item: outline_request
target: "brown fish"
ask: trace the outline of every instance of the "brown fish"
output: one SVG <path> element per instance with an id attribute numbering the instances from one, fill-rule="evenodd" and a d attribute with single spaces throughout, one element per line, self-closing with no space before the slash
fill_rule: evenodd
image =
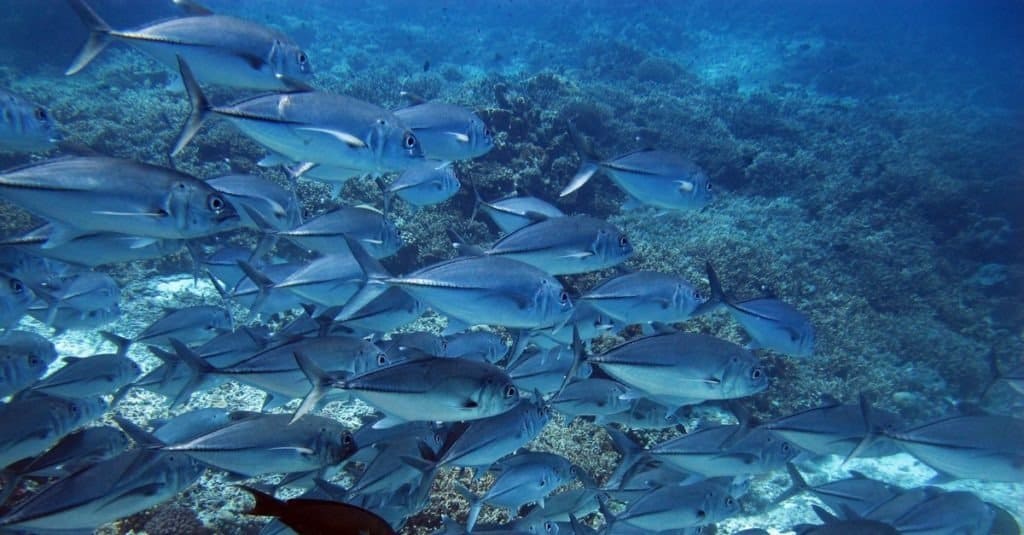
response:
<path id="1" fill-rule="evenodd" d="M 246 514 L 262 516 L 275 516 L 300 535 L 395 535 L 393 528 L 381 517 L 366 509 L 336 501 L 298 498 L 287 500 L 280 500 L 273 496 L 247 486 L 238 486 L 255 497 L 255 506 Z"/>

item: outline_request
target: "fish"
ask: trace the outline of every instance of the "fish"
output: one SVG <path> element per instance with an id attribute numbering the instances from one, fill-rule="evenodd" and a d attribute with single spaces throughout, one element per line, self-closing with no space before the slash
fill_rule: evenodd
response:
<path id="1" fill-rule="evenodd" d="M 307 357 L 296 353 L 296 360 L 313 386 L 295 414 L 296 420 L 309 412 L 331 387 L 339 388 L 360 398 L 385 414 L 386 418 L 376 423 L 376 427 L 387 427 L 410 421 L 457 421 L 474 420 L 503 413 L 511 409 L 520 399 L 519 391 L 502 369 L 492 364 L 457 358 L 428 357 L 401 362 L 347 378 L 329 377 Z"/>
<path id="2" fill-rule="evenodd" d="M 485 155 L 494 147 L 494 137 L 492 132 L 478 116 L 470 110 L 457 105 L 433 101 L 428 101 L 395 110 L 394 114 L 415 133 L 423 148 L 423 155 L 428 159 L 442 161 L 456 161 L 473 159 Z"/>
<path id="3" fill-rule="evenodd" d="M 474 186 L 474 193 L 476 202 L 474 213 L 471 219 L 475 219 L 476 209 L 483 211 L 503 233 L 508 234 L 544 218 L 566 217 L 566 214 L 553 205 L 536 197 L 528 196 L 514 196 L 492 202 L 484 201 Z"/>
<path id="4" fill-rule="evenodd" d="M 630 240 L 622 231 L 608 222 L 587 215 L 577 215 L 537 221 L 501 238 L 489 248 L 480 252 L 484 255 L 514 259 L 541 269 L 552 275 L 563 275 L 584 273 L 613 267 L 624 262 L 632 256 L 633 250 Z M 467 251 L 471 255 L 477 251 Z"/>
<path id="5" fill-rule="evenodd" d="M 697 314 L 707 300 L 692 284 L 678 276 L 654 271 L 637 271 L 617 276 L 606 280 L 580 297 L 580 302 L 587 302 L 616 321 L 628 324 L 661 322 L 669 324 L 683 322 Z"/>
<path id="6" fill-rule="evenodd" d="M 289 292 L 295 295 L 303 302 L 316 304 L 326 308 L 345 305 L 360 289 L 364 282 L 364 272 L 351 254 L 344 252 L 322 256 L 300 266 L 289 274 L 276 282 L 269 276 L 249 267 L 245 263 L 241 264 L 249 277 L 260 287 L 260 293 L 251 308 L 258 309 L 271 293 Z"/>
<path id="7" fill-rule="evenodd" d="M 391 332 L 411 323 L 424 314 L 426 308 L 422 303 L 400 288 L 392 287 L 346 318 L 341 324 L 348 328 L 373 334 Z"/>
<path id="8" fill-rule="evenodd" d="M 253 22 L 229 16 L 206 13 L 202 15 L 174 18 L 145 25 L 132 30 L 115 30 L 96 14 L 84 0 L 69 0 L 70 5 L 90 32 L 87 41 L 66 71 L 67 75 L 74 75 L 83 69 L 113 41 L 125 42 L 174 70 L 177 65 L 177 57 L 183 57 L 195 69 L 197 77 L 207 83 L 257 90 L 274 91 L 302 89 L 312 77 L 313 71 L 309 57 L 298 45 L 283 33 Z"/>
<path id="9" fill-rule="evenodd" d="M 496 476 L 494 483 L 484 494 L 477 496 L 460 483 L 456 483 L 456 490 L 470 501 L 470 508 L 466 526 L 467 532 L 472 532 L 483 504 L 516 511 L 526 503 L 537 502 L 541 508 L 547 496 L 573 478 L 574 468 L 569 460 L 557 454 L 543 452 L 523 451 L 507 458 L 494 465 L 491 470 Z"/>
<path id="10" fill-rule="evenodd" d="M 107 409 L 107 404 L 100 398 L 67 399 L 43 395 L 36 395 L 30 397 L 14 400 L 4 405 L 0 405 L 0 467 L 5 467 L 17 461 L 43 453 L 68 434 L 102 415 Z"/>
<path id="11" fill-rule="evenodd" d="M 509 348 L 502 337 L 493 331 L 485 330 L 478 330 L 451 334 L 445 337 L 446 347 L 445 356 L 458 357 L 495 363 L 504 359 L 509 352 Z"/>
<path id="12" fill-rule="evenodd" d="M 246 276 L 234 284 L 232 289 L 227 288 L 228 281 L 216 281 L 214 287 L 224 299 L 234 301 L 249 309 L 249 315 L 263 314 L 268 316 L 300 307 L 305 302 L 302 296 L 298 293 L 275 287 L 299 271 L 306 268 L 307 264 L 295 262 L 273 263 L 257 268 L 240 259 L 241 270 Z"/>
<path id="13" fill-rule="evenodd" d="M 782 467 L 801 451 L 792 444 L 774 435 L 771 431 L 761 427 L 748 428 L 744 425 L 715 425 L 701 428 L 676 438 L 658 444 L 649 449 L 655 458 L 663 460 L 684 471 L 712 478 L 766 473 Z"/>
<path id="14" fill-rule="evenodd" d="M 180 442 L 163 445 L 162 451 L 186 454 L 203 463 L 232 473 L 250 477 L 273 473 L 289 473 L 313 471 L 342 462 L 355 452 L 355 444 L 352 436 L 341 423 L 329 418 L 311 415 L 293 423 L 289 414 L 255 414 L 250 417 L 234 422 L 205 434 Z"/>
<path id="15" fill-rule="evenodd" d="M 0 139 L 0 151 L 9 152 L 43 152 L 53 149 L 63 137 L 59 130 L 58 124 L 47 109 L 11 92 L 0 89 Z"/>
<path id="16" fill-rule="evenodd" d="M 119 352 L 115 354 L 99 354 L 84 358 L 64 357 L 65 365 L 34 384 L 24 394 L 29 395 L 38 393 L 67 398 L 79 398 L 115 394 L 115 400 L 123 395 L 125 387 L 133 383 L 141 374 L 141 369 L 135 361 Z"/>
<path id="17" fill-rule="evenodd" d="M 738 513 L 740 509 L 739 501 L 729 494 L 728 489 L 715 479 L 684 486 L 672 485 L 658 487 L 629 503 L 626 509 L 608 521 L 614 531 L 619 524 L 652 532 L 665 530 L 695 527 L 718 522 Z"/>
<path id="18" fill-rule="evenodd" d="M 0 244 L 16 246 L 33 254 L 88 268 L 139 260 L 149 260 L 173 255 L 183 248 L 185 240 L 173 239 L 144 239 L 126 234 L 107 232 L 98 232 L 79 235 L 57 245 L 46 247 L 55 228 L 49 224 L 45 224 L 19 236 L 7 239 Z"/>
<path id="19" fill-rule="evenodd" d="M 900 508 L 890 509 L 884 504 L 864 515 L 866 518 L 892 525 L 901 534 L 909 535 L 972 534 L 990 534 L 996 513 L 989 505 L 971 492 L 963 491 L 944 491 L 940 489 L 935 489 L 922 500 L 912 504 L 909 508 Z M 896 497 L 891 502 L 899 501 Z"/>
<path id="20" fill-rule="evenodd" d="M 448 437 L 440 455 L 439 463 L 444 465 L 475 468 L 479 477 L 495 462 L 530 442 L 539 435 L 550 421 L 552 413 L 549 407 L 536 396 L 530 397 L 522 397 L 519 402 L 507 411 L 500 414 L 459 424 L 449 431 Z"/>
<path id="21" fill-rule="evenodd" d="M 33 332 L 12 330 L 0 334 L 0 398 L 13 395 L 32 384 L 45 374 L 48 368 L 57 358 L 57 352 L 53 343 L 47 339 Z"/>
<path id="22" fill-rule="evenodd" d="M 885 436 L 873 436 L 869 445 L 860 446 L 872 432 L 866 425 L 863 412 L 864 408 L 870 409 L 872 425 L 879 429 L 897 430 L 903 426 L 902 419 L 895 413 L 871 407 L 856 404 L 844 404 L 827 396 L 822 405 L 777 418 L 765 423 L 764 427 L 792 442 L 802 449 L 818 455 L 836 455 L 848 457 L 855 453 L 861 457 L 878 457 L 896 454 L 900 451 L 893 442 L 886 440 Z"/>
<path id="23" fill-rule="evenodd" d="M 814 328 L 808 317 L 794 307 L 775 298 L 759 298 L 736 302 L 728 300 L 710 261 L 706 266 L 713 301 L 724 303 L 732 317 L 739 323 L 753 340 L 748 346 L 752 349 L 763 348 L 796 357 L 807 357 L 813 354 L 816 336 Z"/>
<path id="24" fill-rule="evenodd" d="M 824 523 L 820 525 L 802 524 L 793 527 L 793 531 L 800 535 L 899 535 L 902 533 L 894 527 L 886 523 L 863 518 L 841 519 L 829 513 L 816 505 L 812 505 L 814 511 Z"/>
<path id="25" fill-rule="evenodd" d="M 786 464 L 793 486 L 775 499 L 774 503 L 780 503 L 801 492 L 809 492 L 824 503 L 831 509 L 838 512 L 851 511 L 859 516 L 863 516 L 880 505 L 901 494 L 905 490 L 893 485 L 872 479 L 858 472 L 850 472 L 853 477 L 824 483 L 820 485 L 812 486 L 807 483 L 798 469 L 791 463 Z"/>
<path id="26" fill-rule="evenodd" d="M 34 478 L 62 478 L 96 463 L 109 459 L 126 450 L 130 443 L 128 438 L 120 429 L 110 426 L 98 426 L 79 429 L 67 435 L 51 448 L 38 456 L 18 462 L 0 471 L 0 480 L 4 485 L 0 495 L 0 505 L 15 491 L 23 479 Z"/>
<path id="27" fill-rule="evenodd" d="M 273 182 L 254 175 L 223 175 L 206 180 L 207 184 L 223 194 L 239 213 L 241 226 L 255 229 L 284 230 L 292 229 L 302 223 L 302 206 L 294 191 L 290 191 Z"/>
<path id="28" fill-rule="evenodd" d="M 617 381 L 601 378 L 588 378 L 572 381 L 565 385 L 550 401 L 551 407 L 564 415 L 570 420 L 578 416 L 605 416 L 623 411 L 629 408 L 630 404 L 629 396 L 630 392 L 628 388 Z"/>
<path id="29" fill-rule="evenodd" d="M 342 535 L 393 535 L 397 533 L 384 519 L 369 510 L 337 501 L 297 498 L 282 501 L 270 495 L 250 487 L 239 486 L 256 499 L 255 505 L 246 513 L 252 515 L 276 517 L 300 535 L 318 535 L 328 533 Z"/>
<path id="30" fill-rule="evenodd" d="M 174 170 L 148 164 L 110 157 L 63 157 L 8 170 L 0 174 L 0 198 L 5 199 L 38 216 L 51 221 L 51 230 L 48 240 L 42 247 L 54 247 L 83 235 L 99 232 L 123 232 L 130 229 L 132 236 L 156 239 L 186 239 L 206 236 L 234 228 L 238 218 L 235 208 L 218 192 L 197 178 Z"/>
<path id="31" fill-rule="evenodd" d="M 545 395 L 553 394 L 561 388 L 574 363 L 571 353 L 560 346 L 542 349 L 532 345 L 524 351 L 520 357 L 507 364 L 506 369 L 517 386 L 523 391 L 538 391 Z"/>
<path id="32" fill-rule="evenodd" d="M 30 305 L 35 298 L 33 292 L 19 279 L 0 272 L 0 328 L 5 330 L 16 324 L 27 312 Z"/>
<path id="33" fill-rule="evenodd" d="M 977 479 L 988 481 L 1024 482 L 1024 451 L 1019 447 L 1024 441 L 1024 420 L 998 415 L 965 415 L 940 419 L 899 431 L 882 430 L 884 436 L 925 464 L 942 474 L 956 478 Z"/>
<path id="34" fill-rule="evenodd" d="M 580 151 L 582 164 L 567 186 L 559 193 L 559 197 L 564 197 L 578 190 L 599 172 L 605 172 L 631 199 L 623 205 L 624 210 L 647 206 L 672 211 L 689 211 L 702 209 L 713 201 L 712 185 L 705 171 L 692 161 L 676 153 L 650 148 L 644 148 L 605 160 L 595 154 L 571 126 L 570 133 Z"/>
<path id="35" fill-rule="evenodd" d="M 213 106 L 207 100 L 185 60 L 179 58 L 179 65 L 192 110 L 171 153 L 176 156 L 196 134 L 210 116 L 225 117 L 244 134 L 269 150 L 293 161 L 349 169 L 352 175 L 378 174 L 405 169 L 423 160 L 423 153 L 417 137 L 393 114 L 373 104 L 346 96 L 314 91 L 295 92 L 251 97 L 227 106 Z"/>
<path id="36" fill-rule="evenodd" d="M 407 169 L 386 188 L 387 193 L 394 195 L 416 208 L 438 204 L 451 198 L 460 190 L 461 184 L 449 162 L 440 162 L 429 160 Z"/>
<path id="37" fill-rule="evenodd" d="M 90 271 L 79 271 L 48 281 L 33 288 L 35 295 L 43 301 L 48 309 L 44 323 L 50 325 L 60 309 L 69 309 L 73 311 L 84 311 L 109 308 L 119 304 L 120 298 L 120 288 L 111 276 L 105 273 Z"/>
<path id="38" fill-rule="evenodd" d="M 187 455 L 159 450 L 158 440 L 119 416 L 114 416 L 115 421 L 136 443 L 136 447 L 111 458 L 91 465 L 51 484 L 19 504 L 0 519 L 0 530 L 36 533 L 58 532 L 91 531 L 104 524 L 129 516 L 167 501 L 195 483 L 206 469 Z"/>
<path id="39" fill-rule="evenodd" d="M 380 211 L 368 206 L 361 205 L 340 207 L 315 217 L 292 229 L 276 232 L 277 236 L 285 238 L 301 247 L 319 252 L 325 255 L 333 254 L 350 253 L 342 237 L 347 236 L 356 241 L 374 258 L 384 258 L 392 255 L 402 247 L 403 243 L 395 224 Z"/>
<path id="40" fill-rule="evenodd" d="M 98 308 L 75 309 L 66 307 L 57 308 L 56 316 L 50 313 L 50 307 L 43 305 L 34 305 L 28 310 L 28 314 L 40 322 L 50 322 L 49 326 L 54 329 L 54 335 L 59 335 L 68 330 L 94 330 L 116 320 L 121 314 L 120 305 L 116 303 L 112 305 Z"/>
<path id="41" fill-rule="evenodd" d="M 645 397 L 630 399 L 629 408 L 624 411 L 597 417 L 596 422 L 600 425 L 605 425 L 613 423 L 632 429 L 650 430 L 663 429 L 681 426 L 682 420 L 681 411 Z"/>
<path id="42" fill-rule="evenodd" d="M 144 344 L 162 347 L 170 347 L 171 338 L 188 343 L 202 343 L 232 329 L 232 321 L 229 311 L 222 307 L 210 305 L 196 305 L 178 309 L 166 309 L 163 316 L 152 323 L 130 341 L 131 344 Z M 105 333 L 104 336 L 121 344 L 121 338 L 111 333 Z"/>
<path id="43" fill-rule="evenodd" d="M 730 399 L 752 395 L 765 390 L 768 385 L 767 372 L 750 352 L 735 344 L 706 334 L 676 332 L 638 338 L 619 345 L 602 354 L 587 356 L 585 361 L 599 368 L 610 376 L 631 387 L 675 407 L 711 399 Z"/>

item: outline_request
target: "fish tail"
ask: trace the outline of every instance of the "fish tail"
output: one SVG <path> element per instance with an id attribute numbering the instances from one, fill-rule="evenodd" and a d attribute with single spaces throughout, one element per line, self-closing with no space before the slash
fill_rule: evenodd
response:
<path id="1" fill-rule="evenodd" d="M 212 109 L 212 108 L 202 91 L 191 70 L 182 57 L 178 56 L 179 70 L 190 101 L 191 109 L 190 114 L 182 128 L 182 130 L 176 143 L 170 154 L 174 157 L 184 148 L 199 131 Z"/>
<path id="2" fill-rule="evenodd" d="M 263 492 L 252 487 L 241 485 L 236 486 L 249 493 L 255 499 L 255 505 L 246 513 L 251 515 L 281 517 L 285 512 L 285 502 L 284 502 L 269 494 Z"/>
<path id="3" fill-rule="evenodd" d="M 466 526 L 466 533 L 471 533 L 475 525 L 483 505 L 483 501 L 471 491 L 466 486 L 455 480 L 454 485 L 457 492 L 470 502 L 470 506 Z"/>
<path id="4" fill-rule="evenodd" d="M 185 364 L 190 372 L 190 377 L 187 383 L 180 389 L 178 393 L 172 401 L 171 408 L 175 407 L 186 402 L 190 399 L 192 393 L 199 389 L 208 374 L 218 371 L 214 367 L 204 360 L 193 350 L 179 340 L 172 338 L 169 341 L 173 348 L 179 360 Z"/>
<path id="5" fill-rule="evenodd" d="M 348 319 L 356 312 L 371 301 L 386 291 L 389 286 L 388 280 L 392 277 L 377 260 L 368 254 L 361 244 L 357 241 L 347 236 L 343 236 L 352 256 L 364 273 L 365 281 L 362 287 L 349 299 L 338 313 L 335 320 L 342 321 Z"/>
<path id="6" fill-rule="evenodd" d="M 132 340 L 120 336 L 108 331 L 100 331 L 100 334 L 103 338 L 112 343 L 117 347 L 116 354 L 120 356 L 125 356 L 132 343 Z"/>
<path id="7" fill-rule="evenodd" d="M 793 485 L 773 501 L 773 504 L 778 504 L 794 496 L 810 489 L 810 487 L 794 464 L 790 462 L 786 466 Z"/>
<path id="8" fill-rule="evenodd" d="M 318 403 L 326 396 L 330 388 L 338 382 L 318 366 L 308 357 L 300 352 L 294 352 L 293 356 L 299 368 L 307 378 L 311 384 L 311 390 L 304 398 L 289 423 L 293 423 L 306 414 L 313 411 Z"/>
<path id="9" fill-rule="evenodd" d="M 559 193 L 559 197 L 564 197 L 576 191 L 588 182 L 599 169 L 601 158 L 596 153 L 588 142 L 579 132 L 572 121 L 568 121 L 568 132 L 581 158 L 581 165 L 574 176 L 566 187 Z"/>
<path id="10" fill-rule="evenodd" d="M 87 66 L 95 57 L 103 51 L 110 41 L 110 35 L 113 30 L 104 20 L 100 18 L 84 0 L 69 0 L 69 4 L 90 32 L 89 37 L 72 63 L 65 72 L 66 75 L 72 75 L 77 73 Z"/>

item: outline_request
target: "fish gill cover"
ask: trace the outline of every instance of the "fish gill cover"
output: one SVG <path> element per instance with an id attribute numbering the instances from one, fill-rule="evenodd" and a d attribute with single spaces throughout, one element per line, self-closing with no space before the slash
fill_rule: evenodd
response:
<path id="1" fill-rule="evenodd" d="M 822 523 L 926 533 L 1012 533 L 1024 512 L 1021 374 L 1024 324 L 1024 6 L 1019 2 L 492 1 L 208 2 L 97 0 L 6 0 L 0 22 L 0 236 L 0 393 L 0 445 L 11 456 L 0 480 L 0 531 L 95 530 L 104 533 L 257 533 L 264 527 L 244 486 L 276 491 L 281 503 L 256 508 L 306 531 L 326 528 L 341 509 L 368 530 L 379 516 L 404 533 L 463 532 L 472 507 L 474 530 L 648 532 L 716 524 L 720 534 L 758 527 L 780 532 Z M 450 159 L 457 181 L 422 185 L 418 202 L 385 192 L 416 161 L 439 167 Z M 459 255 L 492 254 L 505 235 L 531 222 L 537 237 L 499 260 L 446 261 Z M 483 317 L 506 344 L 448 340 Z M 177 156 L 168 157 L 189 115 L 209 119 Z M 573 469 L 518 464 L 530 452 L 558 453 Z M 811 495 L 841 487 L 846 501 L 816 515 Z M 323 236 L 295 239 L 293 228 L 342 206 L 314 230 Z M 72 77 L 63 74 L 89 39 L 96 54 Z M 608 222 L 571 230 L 556 224 L 562 214 Z M 81 440 L 76 430 L 103 427 L 112 438 Z M 116 286 L 90 284 L 89 269 L 111 276 Z M 204 179 L 239 174 L 228 191 Z M 668 282 L 644 285 L 640 272 L 664 273 Z M 194 79 L 187 96 L 179 72 L 179 57 Z M 593 292 L 617 276 L 615 299 Z M 86 393 L 66 401 L 53 392 Z"/>

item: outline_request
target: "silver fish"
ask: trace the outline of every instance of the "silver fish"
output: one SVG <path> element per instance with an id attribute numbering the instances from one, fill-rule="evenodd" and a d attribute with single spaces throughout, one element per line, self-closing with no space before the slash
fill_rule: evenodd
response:
<path id="1" fill-rule="evenodd" d="M 142 238 L 125 234 L 102 232 L 83 234 L 55 246 L 46 247 L 54 228 L 51 224 L 45 224 L 20 236 L 6 240 L 3 244 L 17 246 L 33 254 L 81 266 L 92 268 L 103 265 L 140 260 L 148 260 L 172 255 L 180 250 L 184 245 L 184 240 Z"/>
<path id="2" fill-rule="evenodd" d="M 482 253 L 489 256 L 499 256 L 516 260 L 532 265 L 554 275 L 577 274 L 609 268 L 626 261 L 633 253 L 632 245 L 626 235 L 615 226 L 605 221 L 585 215 L 576 215 L 542 220 L 522 228 L 502 238 Z"/>
<path id="3" fill-rule="evenodd" d="M 0 520 L 0 529 L 34 533 L 92 531 L 104 524 L 126 517 L 164 502 L 186 489 L 198 480 L 205 468 L 187 455 L 158 450 L 159 442 L 128 422 L 115 417 L 119 424 L 136 442 L 138 446 L 113 458 L 99 462 L 53 483 L 20 504 Z"/>
<path id="4" fill-rule="evenodd" d="M 415 207 L 429 206 L 443 202 L 449 199 L 457 193 L 461 187 L 461 183 L 456 176 L 450 162 L 428 161 L 407 169 L 387 187 L 387 192 L 398 197 Z"/>
<path id="5" fill-rule="evenodd" d="M 899 452 L 899 448 L 883 436 L 873 438 L 865 447 L 859 447 L 871 432 L 864 420 L 863 407 L 856 404 L 842 404 L 835 400 L 827 399 L 824 404 L 797 412 L 765 423 L 764 427 L 787 439 L 803 449 L 819 455 L 829 455 L 850 456 L 856 451 L 858 457 L 875 457 L 892 455 Z M 878 429 L 886 429 L 894 431 L 902 427 L 902 420 L 897 414 L 870 407 L 872 426 Z"/>
<path id="6" fill-rule="evenodd" d="M 69 0 L 71 6 L 90 32 L 88 40 L 66 72 L 69 76 L 83 69 L 113 40 L 125 42 L 141 50 L 172 69 L 177 67 L 177 57 L 182 57 L 194 68 L 198 78 L 208 83 L 260 90 L 286 90 L 306 87 L 306 83 L 312 76 L 312 68 L 308 56 L 292 40 L 282 33 L 256 23 L 228 16 L 211 14 L 175 18 L 124 31 L 113 29 L 82 0 Z"/>
<path id="7" fill-rule="evenodd" d="M 17 323 L 26 313 L 34 298 L 34 294 L 21 280 L 0 272 L 0 329 L 6 329 Z"/>
<path id="8" fill-rule="evenodd" d="M 37 334 L 26 331 L 7 331 L 0 335 L 0 399 L 14 394 L 29 386 L 45 374 L 50 364 L 56 360 L 57 352 L 52 342 Z"/>
<path id="9" fill-rule="evenodd" d="M 504 340 L 499 334 L 486 330 L 478 330 L 452 334 L 445 337 L 447 347 L 445 356 L 466 358 L 494 363 L 501 361 L 508 353 L 509 349 Z"/>
<path id="10" fill-rule="evenodd" d="M 105 273 L 82 270 L 39 285 L 33 288 L 35 295 L 40 298 L 48 309 L 44 323 L 50 326 L 61 309 L 69 309 L 75 311 L 85 311 L 99 309 L 105 309 L 118 305 L 120 298 L 120 289 L 116 282 Z"/>
<path id="11" fill-rule="evenodd" d="M 650 399 L 642 397 L 632 400 L 627 410 L 609 415 L 599 416 L 595 421 L 600 425 L 615 423 L 628 428 L 649 430 L 662 429 L 679 426 L 682 422 L 680 411 L 666 405 Z"/>
<path id="12" fill-rule="evenodd" d="M 523 328 L 546 327 L 567 321 L 573 310 L 572 301 L 558 280 L 537 268 L 516 260 L 495 256 L 457 258 L 429 266 L 402 277 L 383 278 L 385 284 L 401 287 L 411 295 L 450 317 L 468 324 L 482 324 Z"/>
<path id="13" fill-rule="evenodd" d="M 375 427 L 386 427 L 409 421 L 455 421 L 474 420 L 503 413 L 511 409 L 519 400 L 519 392 L 505 372 L 492 364 L 456 358 L 428 357 L 405 361 L 349 378 L 329 377 L 308 358 L 297 354 L 296 358 L 313 386 L 294 418 L 299 418 L 308 411 L 334 386 L 357 396 L 386 414 L 386 418 L 376 423 Z"/>
<path id="14" fill-rule="evenodd" d="M 787 469 L 793 484 L 791 488 L 775 499 L 775 503 L 780 503 L 801 492 L 809 492 L 827 505 L 834 511 L 850 511 L 861 516 L 902 493 L 903 489 L 883 482 L 871 479 L 858 472 L 850 472 L 853 477 L 829 482 L 814 486 L 809 485 L 798 470 L 792 463 L 787 463 Z"/>
<path id="15" fill-rule="evenodd" d="M 290 415 L 280 414 L 260 414 L 235 422 L 216 430 L 187 441 L 164 446 L 162 451 L 184 453 L 203 463 L 237 474 L 249 477 L 273 473 L 305 472 L 340 463 L 356 450 L 352 435 L 338 421 L 318 416 L 308 416 L 292 424 Z"/>
<path id="16" fill-rule="evenodd" d="M 460 424 L 450 431 L 447 448 L 441 453 L 439 463 L 445 465 L 475 468 L 479 477 L 491 464 L 512 453 L 538 436 L 550 420 L 552 413 L 542 400 L 523 397 L 515 406 L 501 414 Z"/>
<path id="17" fill-rule="evenodd" d="M 84 358 L 64 357 L 65 366 L 34 384 L 28 392 L 39 393 L 67 398 L 81 398 L 115 393 L 120 394 L 122 389 L 137 379 L 141 373 L 141 369 L 135 361 L 121 354 L 102 354 Z"/>
<path id="18" fill-rule="evenodd" d="M 492 132 L 475 113 L 463 107 L 451 104 L 429 101 L 395 110 L 394 114 L 400 119 L 416 134 L 423 146 L 423 153 L 426 158 L 442 161 L 450 161 L 467 160 L 484 155 L 493 148 L 494 142 Z"/>
<path id="19" fill-rule="evenodd" d="M 582 296 L 579 301 L 589 303 L 612 318 L 626 324 L 658 322 L 665 323 L 680 323 L 690 318 L 706 300 L 689 282 L 675 275 L 651 271 L 638 271 L 608 279 Z"/>
<path id="20" fill-rule="evenodd" d="M 673 529 L 695 527 L 718 522 L 739 512 L 740 508 L 738 500 L 731 496 L 727 488 L 716 481 L 711 480 L 690 485 L 684 486 L 669 485 L 656 488 L 632 502 L 610 522 L 613 527 L 619 523 L 651 532 Z"/>
<path id="21" fill-rule="evenodd" d="M 808 318 L 794 307 L 777 299 L 771 298 L 759 298 L 736 302 L 729 300 L 725 294 L 714 270 L 709 262 L 706 267 L 714 301 L 723 302 L 734 319 L 740 323 L 753 340 L 748 346 L 753 349 L 763 348 L 798 357 L 807 357 L 813 353 L 816 338 L 813 326 Z"/>
<path id="22" fill-rule="evenodd" d="M 1024 482 L 1024 451 L 1020 448 L 1024 440 L 1024 420 L 1006 416 L 988 415 L 971 415 L 946 418 L 896 432 L 885 432 L 885 436 L 919 460 L 940 472 L 954 477 L 992 481 Z"/>
<path id="23" fill-rule="evenodd" d="M 226 118 L 246 135 L 269 150 L 298 162 L 326 165 L 350 169 L 352 175 L 377 174 L 404 169 L 424 160 L 418 139 L 399 119 L 383 108 L 351 97 L 314 91 L 267 95 L 249 98 L 228 106 L 212 106 L 207 100 L 184 60 L 180 60 L 180 68 L 190 100 L 192 111 L 171 154 L 178 154 L 212 114 Z"/>
<path id="24" fill-rule="evenodd" d="M 246 227 L 267 230 L 284 230 L 291 229 L 302 223 L 302 206 L 295 193 L 284 188 L 273 182 L 254 175 L 225 175 L 206 180 L 207 184 L 223 194 L 236 209 L 240 217 L 240 224 Z"/>
<path id="25" fill-rule="evenodd" d="M 570 420 L 578 416 L 604 416 L 624 411 L 631 405 L 628 397 L 629 389 L 617 381 L 600 378 L 588 378 L 570 382 L 563 388 L 550 401 L 551 407 L 563 414 Z"/>
<path id="26" fill-rule="evenodd" d="M 570 461 L 559 455 L 545 452 L 524 451 L 511 456 L 497 463 L 491 470 L 497 474 L 493 485 L 483 495 L 477 496 L 460 484 L 456 483 L 456 489 L 470 500 L 470 508 L 467 523 L 467 531 L 472 532 L 483 504 L 487 504 L 497 507 L 517 511 L 523 504 L 535 502 L 543 508 L 545 497 L 572 479 L 574 470 Z"/>
<path id="27" fill-rule="evenodd" d="M 665 461 L 682 470 L 710 478 L 765 473 L 782 467 L 801 451 L 797 447 L 761 427 L 750 429 L 737 425 L 720 425 L 705 427 L 654 446 L 650 450 L 655 457 Z"/>
<path id="28" fill-rule="evenodd" d="M 302 247 L 326 254 L 349 253 L 348 247 L 342 237 L 347 236 L 359 242 L 373 258 L 383 258 L 394 254 L 402 245 L 402 240 L 393 222 L 385 217 L 380 211 L 368 206 L 344 206 L 319 215 L 292 229 L 278 232 L 277 236 L 283 237 Z"/>
<path id="29" fill-rule="evenodd" d="M 102 157 L 65 157 L 17 168 L 0 174 L 0 197 L 50 221 L 53 229 L 44 247 L 58 245 L 79 236 L 97 232 L 124 232 L 130 230 L 132 235 L 151 238 L 182 239 L 206 236 L 232 228 L 237 222 L 238 216 L 234 208 L 220 193 L 196 178 L 170 169 L 122 159 Z"/>
<path id="30" fill-rule="evenodd" d="M 51 447 L 69 433 L 102 415 L 107 409 L 106 403 L 100 398 L 66 399 L 42 395 L 38 395 L 13 401 L 0 407 L 0 468 L 22 459 L 40 454 Z"/>
<path id="31" fill-rule="evenodd" d="M 476 201 L 476 207 L 485 212 L 503 233 L 510 233 L 544 218 L 553 218 L 562 217 L 566 215 L 556 207 L 538 198 L 527 196 L 523 197 L 517 196 L 507 198 L 492 202 L 485 202 L 474 186 L 474 193 Z"/>
<path id="32" fill-rule="evenodd" d="M 654 149 L 643 149 L 605 160 L 596 155 L 574 129 L 569 130 L 581 153 L 582 165 L 570 182 L 560 193 L 559 197 L 564 197 L 576 191 L 600 171 L 606 173 L 616 185 L 630 196 L 630 200 L 622 208 L 629 209 L 645 205 L 668 210 L 682 211 L 702 209 L 712 201 L 711 184 L 706 173 L 695 163 L 675 153 Z"/>
<path id="33" fill-rule="evenodd" d="M 627 385 L 676 406 L 712 399 L 731 399 L 755 394 L 766 389 L 768 385 L 768 375 L 755 356 L 738 345 L 705 334 L 687 333 L 669 333 L 633 339 L 602 354 L 587 357 L 586 361 Z"/>
<path id="34" fill-rule="evenodd" d="M 53 148 L 62 137 L 54 120 L 46 109 L 10 92 L 0 90 L 0 151 L 23 152 L 41 152 Z"/>
<path id="35" fill-rule="evenodd" d="M 171 338 L 190 343 L 202 343 L 211 339 L 221 333 L 230 331 L 232 327 L 232 321 L 229 311 L 222 307 L 207 305 L 197 305 L 184 308 L 167 310 L 163 316 L 148 326 L 133 339 L 132 343 L 141 343 L 169 348 Z"/>
<path id="36" fill-rule="evenodd" d="M 425 312 L 425 306 L 399 287 L 392 287 L 345 319 L 344 326 L 359 331 L 364 330 L 374 334 L 392 332 L 416 320 Z"/>

